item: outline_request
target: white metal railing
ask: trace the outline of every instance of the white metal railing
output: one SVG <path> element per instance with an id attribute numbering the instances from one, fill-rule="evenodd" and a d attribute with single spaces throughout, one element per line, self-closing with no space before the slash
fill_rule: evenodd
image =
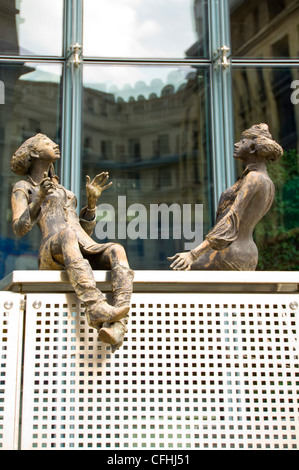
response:
<path id="1" fill-rule="evenodd" d="M 64 272 L 15 272 L 2 282 L 0 296 L 1 346 L 0 445 L 2 449 L 139 449 L 156 450 L 177 449 L 181 450 L 202 449 L 299 449 L 298 424 L 298 306 L 298 273 L 174 272 L 136 272 L 128 334 L 121 349 L 112 354 L 109 346 L 98 341 L 95 330 L 88 327 L 80 304 L 70 287 Z M 95 272 L 99 287 L 109 295 L 110 288 L 109 273 Z"/>

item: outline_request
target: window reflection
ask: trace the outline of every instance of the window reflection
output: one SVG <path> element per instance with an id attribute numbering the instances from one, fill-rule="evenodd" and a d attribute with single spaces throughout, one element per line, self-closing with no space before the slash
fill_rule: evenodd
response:
<path id="1" fill-rule="evenodd" d="M 291 58 L 298 57 L 299 31 L 299 5 L 298 0 L 262 0 L 249 2 L 245 0 L 229 0 L 230 12 L 231 41 L 232 55 L 236 57 L 279 58 Z"/>
<path id="2" fill-rule="evenodd" d="M 10 65 L 0 64 L 0 79 L 5 85 L 5 104 L 0 106 L 0 201 L 1 207 L 0 230 L 0 274 L 1 278 L 16 269 L 37 269 L 37 252 L 40 241 L 40 235 L 37 227 L 33 227 L 32 231 L 20 240 L 12 231 L 11 207 L 10 200 L 12 187 L 19 178 L 10 171 L 10 160 L 11 156 L 23 141 L 39 132 L 43 132 L 60 144 L 60 91 L 61 67 L 57 65 L 42 65 L 27 63 Z"/>
<path id="3" fill-rule="evenodd" d="M 53 0 L 49 3 L 48 0 L 6 0 L 0 2 L 0 54 L 27 55 L 44 55 L 61 56 L 62 52 L 62 33 L 63 11 L 63 0 Z"/>
<path id="4" fill-rule="evenodd" d="M 190 204 L 194 216 L 195 204 L 204 204 L 204 231 L 209 228 L 210 223 L 212 180 L 210 164 L 210 138 L 208 92 L 209 87 L 208 72 L 205 68 L 182 67 L 175 69 L 164 67 L 113 67 L 85 66 L 84 77 L 83 114 L 82 189 L 84 186 L 86 173 L 91 176 L 103 171 L 108 171 L 114 184 L 102 197 L 101 202 L 111 204 L 115 209 L 116 222 L 123 214 L 123 206 L 119 206 L 119 196 L 125 197 L 126 209 L 132 204 L 140 204 L 146 208 L 143 216 L 147 216 L 147 236 L 134 239 L 127 235 L 118 241 L 126 247 L 131 266 L 137 269 L 169 269 L 169 264 L 166 258 L 175 252 L 184 250 L 184 240 L 175 238 L 171 232 L 167 239 L 161 236 L 161 226 L 158 239 L 151 239 L 149 233 L 149 217 L 151 204 L 165 204 L 169 207 L 175 202 L 182 210 L 183 204 Z M 135 214 L 127 214 L 125 222 L 129 222 Z M 177 230 L 170 219 L 169 229 Z"/>
<path id="5" fill-rule="evenodd" d="M 269 125 L 271 134 L 281 145 L 285 152 L 283 158 L 268 166 L 268 172 L 276 187 L 275 201 L 270 211 L 257 226 L 255 233 L 260 259 L 258 268 L 264 270 L 298 270 L 299 248 L 299 120 L 298 105 L 291 95 L 296 93 L 296 89 L 292 88 L 292 84 L 299 83 L 299 68 L 237 68 L 233 70 L 233 93 L 235 134 L 238 139 L 242 131 L 255 123 L 265 122 Z"/>
<path id="6" fill-rule="evenodd" d="M 208 57 L 208 0 L 189 0 L 160 2 L 153 0 L 138 2 L 131 0 L 84 0 L 84 52 L 86 56 L 158 58 L 185 57 Z"/>

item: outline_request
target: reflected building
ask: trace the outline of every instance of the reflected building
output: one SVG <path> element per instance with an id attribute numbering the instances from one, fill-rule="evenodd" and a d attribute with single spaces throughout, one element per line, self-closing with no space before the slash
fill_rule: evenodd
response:
<path id="1" fill-rule="evenodd" d="M 98 91 L 87 87 L 83 89 L 82 136 L 81 200 L 84 205 L 85 187 L 85 175 L 95 176 L 99 171 L 109 171 L 110 177 L 114 184 L 102 197 L 100 201 L 110 204 L 117 209 L 118 196 L 126 196 L 127 206 L 136 203 L 144 205 L 149 212 L 150 204 L 180 205 L 190 204 L 193 210 L 195 204 L 204 204 L 204 216 L 206 231 L 209 226 L 212 214 L 210 202 L 212 191 L 212 178 L 209 159 L 209 146 L 206 119 L 208 77 L 205 69 L 197 72 L 191 72 L 177 89 L 171 84 L 165 84 L 159 93 L 149 93 L 148 98 L 140 94 L 138 98 L 118 99 L 111 93 Z M 57 101 L 60 95 L 60 83 L 34 81 L 29 74 L 16 81 L 14 88 L 14 102 L 11 119 L 5 123 L 6 145 L 3 149 L 6 154 L 5 162 L 7 179 L 9 187 L 5 189 L 1 202 L 2 210 L 6 212 L 8 219 L 2 222 L 2 235 L 10 244 L 3 269 L 6 272 L 16 267 L 20 269 L 36 268 L 36 251 L 40 237 L 37 226 L 21 241 L 23 250 L 30 237 L 27 253 L 20 258 L 13 242 L 15 238 L 11 225 L 10 196 L 11 188 L 17 178 L 11 173 L 7 159 L 24 140 L 38 132 L 45 132 L 59 143 L 57 123 Z M 167 259 L 174 251 L 183 250 L 183 240 L 164 239 L 159 235 L 158 240 L 141 239 L 133 240 L 128 239 L 119 241 L 125 245 L 134 267 L 155 269 L 168 265 Z M 170 229 L 172 226 L 172 214 L 170 214 Z"/>
<path id="2" fill-rule="evenodd" d="M 143 204 L 147 211 L 152 204 L 180 205 L 188 204 L 193 208 L 198 204 L 203 204 L 204 234 L 208 231 L 214 220 L 213 176 L 211 142 L 213 138 L 210 119 L 210 78 L 208 65 L 190 65 L 171 66 L 164 63 L 161 68 L 169 68 L 169 79 L 162 78 L 156 65 L 157 75 L 146 83 L 141 81 L 124 86 L 121 91 L 112 87 L 108 90 L 100 89 L 101 73 L 107 66 L 97 63 L 99 81 L 94 85 L 83 82 L 82 102 L 81 205 L 85 202 L 85 174 L 92 176 L 101 171 L 109 171 L 113 186 L 104 194 L 99 202 L 110 203 L 117 210 L 118 196 L 125 196 L 127 204 Z M 285 66 L 275 67 L 259 66 L 259 58 L 285 58 L 298 56 L 299 30 L 299 5 L 297 0 L 270 1 L 262 0 L 256 1 L 230 0 L 231 48 L 233 58 L 255 57 L 255 65 L 249 67 L 232 65 L 233 111 L 234 136 L 239 137 L 243 130 L 258 122 L 267 122 L 275 139 L 287 150 L 298 149 L 299 107 L 291 104 L 291 82 L 299 78 L 297 69 Z M 42 79 L 34 78 L 34 71 L 39 65 L 30 65 L 12 59 L 0 65 L 0 78 L 5 84 L 5 109 L 0 107 L 1 217 L 0 221 L 1 245 L 0 276 L 6 275 L 14 269 L 36 269 L 36 255 L 40 238 L 37 226 L 22 240 L 16 239 L 11 227 L 10 195 L 12 187 L 16 179 L 9 169 L 9 158 L 22 142 L 39 131 L 43 132 L 60 144 L 62 105 L 62 74 L 53 83 L 45 72 Z M 168 268 L 167 256 L 184 249 L 184 240 L 160 238 L 156 240 L 142 239 L 119 240 L 126 248 L 133 269 L 159 269 Z M 16 1 L 0 0 L 0 53 L 18 56 L 19 50 L 16 26 L 18 12 Z M 194 0 L 192 9 L 197 39 L 185 52 L 186 58 L 206 56 L 208 28 L 207 9 L 203 7 L 204 0 Z M 272 221 L 277 230 L 284 224 L 284 215 Z M 131 67 L 124 63 L 119 67 Z"/>
<path id="3" fill-rule="evenodd" d="M 20 240 L 12 231 L 12 216 L 10 199 L 13 185 L 20 178 L 12 173 L 10 169 L 10 157 L 22 142 L 39 132 L 44 132 L 59 143 L 61 139 L 57 138 L 60 131 L 57 118 L 57 104 L 60 98 L 60 83 L 36 82 L 26 79 L 26 75 L 34 71 L 33 67 L 22 66 L 23 75 L 10 82 L 12 94 L 11 111 L 7 114 L 7 105 L 5 105 L 5 118 L 0 127 L 4 137 L 0 145 L 1 184 L 0 191 L 1 197 L 0 201 L 1 207 L 0 232 L 1 251 L 4 255 L 1 271 L 2 275 L 7 274 L 14 269 L 37 269 L 37 253 L 40 241 L 40 235 L 38 227 L 33 227 L 32 231 Z M 9 67 L 14 75 L 17 73 L 10 64 Z M 8 66 L 2 65 L 0 69 L 0 73 Z M 19 70 L 19 64 L 15 67 Z"/>
<path id="4" fill-rule="evenodd" d="M 299 150 L 299 108 L 293 105 L 291 101 L 291 83 L 299 78 L 298 69 L 282 67 L 258 67 L 259 59 L 299 57 L 299 5 L 298 0 L 281 0 L 277 1 L 265 0 L 255 0 L 250 2 L 237 0 L 230 0 L 231 40 L 232 56 L 236 58 L 243 57 L 249 57 L 256 58 L 256 66 L 244 68 L 234 68 L 233 76 L 235 133 L 238 137 L 244 128 L 248 128 L 253 122 L 259 122 L 263 120 L 271 125 L 271 130 L 273 134 L 285 150 L 293 148 Z"/>
<path id="5" fill-rule="evenodd" d="M 285 152 L 285 156 L 267 169 L 276 187 L 275 201 L 271 210 L 255 229 L 255 238 L 259 247 L 260 259 L 259 267 L 264 270 L 273 269 L 273 258 L 281 270 L 298 270 L 299 220 L 299 106 L 292 103 L 291 96 L 293 90 L 291 86 L 294 81 L 299 79 L 299 68 L 293 67 L 283 60 L 299 56 L 299 0 L 259 0 L 250 2 L 231 0 L 230 7 L 232 56 L 236 58 L 244 57 L 252 59 L 252 65 L 247 67 L 234 65 L 232 72 L 233 84 L 234 126 L 236 136 L 240 136 L 243 130 L 258 122 L 265 122 L 269 124 L 272 135 L 281 145 Z M 274 58 L 273 65 L 260 64 L 260 59 Z"/>
<path id="6" fill-rule="evenodd" d="M 12 184 L 12 176 L 9 165 L 9 158 L 16 149 L 23 137 L 22 130 L 32 118 L 32 112 L 28 114 L 28 100 L 29 96 L 27 96 L 27 106 L 22 97 L 23 91 L 20 78 L 32 71 L 32 68 L 28 67 L 21 61 L 15 61 L 11 60 L 0 65 L 0 80 L 5 86 L 5 103 L 0 109 L 0 173 L 1 177 L 0 194 L 1 213 L 0 224 L 0 277 L 11 271 L 15 266 L 15 262 L 20 254 L 27 250 L 31 244 L 25 241 L 20 244 L 13 233 L 11 225 L 11 218 L 10 199 Z M 14 0 L 0 0 L 0 53 L 3 55 L 13 55 L 17 56 L 19 53 L 19 48 L 17 32 L 17 16 L 19 13 Z M 33 263 L 30 255 L 29 266 L 36 265 L 35 259 Z M 26 267 L 26 263 L 22 266 Z"/>
<path id="7" fill-rule="evenodd" d="M 0 20 L 0 54 L 6 54 L 19 55 L 19 47 L 17 33 L 16 21 L 16 17 L 19 13 L 19 11 L 16 7 L 16 3 L 15 0 L 0 0 L 0 13 L 1 11 Z"/>
<path id="8" fill-rule="evenodd" d="M 204 204 L 206 227 L 210 224 L 210 205 L 208 200 L 212 187 L 212 179 L 208 161 L 209 146 L 206 131 L 206 110 L 208 98 L 207 76 L 205 71 L 201 69 L 201 73 L 191 72 L 186 78 L 185 82 L 176 89 L 172 83 L 165 84 L 159 94 L 149 91 L 148 96 L 140 95 L 136 98 L 132 96 L 125 99 L 118 99 L 112 94 L 85 88 L 83 98 L 83 125 L 82 188 L 86 174 L 94 174 L 98 169 L 109 172 L 114 184 L 105 195 L 105 201 L 116 207 L 118 196 L 126 196 L 127 206 L 134 204 L 143 204 L 150 214 L 150 204 L 165 204 L 170 207 L 174 202 L 181 207 L 185 204 L 190 204 L 193 209 L 195 204 Z M 159 261 L 161 267 L 167 264 L 167 258 L 174 250 L 183 249 L 181 240 L 157 240 L 121 240 L 129 253 L 137 250 L 139 254 L 135 258 L 139 268 L 143 267 L 154 268 Z"/>

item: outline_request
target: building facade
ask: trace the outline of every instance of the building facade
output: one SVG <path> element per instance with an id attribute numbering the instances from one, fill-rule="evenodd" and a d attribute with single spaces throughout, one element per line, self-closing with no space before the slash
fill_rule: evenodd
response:
<path id="1" fill-rule="evenodd" d="M 98 210 L 98 225 L 94 235 L 96 240 L 114 239 L 125 245 L 132 269 L 170 269 L 167 257 L 184 250 L 187 244 L 200 241 L 195 234 L 196 226 L 203 236 L 215 221 L 215 208 L 221 192 L 235 181 L 243 169 L 233 161 L 233 142 L 239 138 L 243 130 L 256 123 L 267 122 L 273 136 L 284 148 L 284 157 L 268 169 L 276 187 L 276 198 L 271 210 L 256 228 L 255 235 L 260 254 L 259 270 L 298 270 L 299 242 L 299 5 L 298 0 L 283 0 L 272 2 L 265 0 L 169 0 L 165 2 L 120 0 L 76 0 L 66 1 L 0 0 L 0 162 L 1 168 L 0 277 L 18 269 L 37 269 L 39 234 L 37 227 L 20 240 L 12 231 L 10 200 L 11 189 L 17 179 L 9 167 L 10 157 L 24 140 L 38 132 L 46 134 L 61 146 L 62 158 L 56 170 L 63 185 L 75 192 L 79 207 L 85 203 L 85 176 L 108 171 L 113 184 L 102 196 Z M 166 225 L 160 218 L 154 221 L 157 225 L 152 233 L 151 209 L 164 207 L 167 218 Z M 184 210 L 188 206 L 188 218 Z"/>

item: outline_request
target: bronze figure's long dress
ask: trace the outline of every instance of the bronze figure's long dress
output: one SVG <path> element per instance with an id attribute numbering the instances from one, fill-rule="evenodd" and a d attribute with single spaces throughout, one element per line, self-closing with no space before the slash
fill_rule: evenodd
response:
<path id="1" fill-rule="evenodd" d="M 209 232 L 206 237 L 210 244 L 210 249 L 196 260 L 192 265 L 191 270 L 255 270 L 258 260 L 258 251 L 253 239 L 253 231 L 257 223 L 269 210 L 273 202 L 275 191 L 275 187 L 266 170 L 262 171 L 257 169 L 255 163 L 247 166 L 242 175 L 234 185 L 224 191 L 221 196 L 217 210 L 216 222 L 214 227 Z"/>

